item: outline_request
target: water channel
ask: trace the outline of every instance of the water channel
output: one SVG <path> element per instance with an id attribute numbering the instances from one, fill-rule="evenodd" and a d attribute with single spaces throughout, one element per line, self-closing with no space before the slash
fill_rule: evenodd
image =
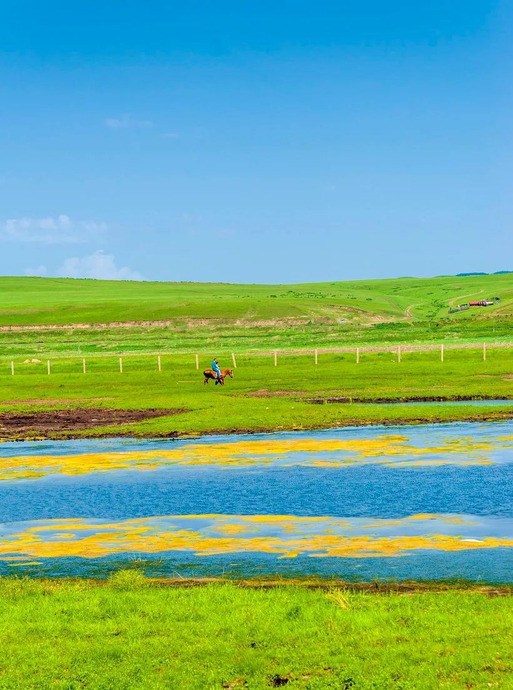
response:
<path id="1" fill-rule="evenodd" d="M 458 579 L 498 583 L 513 581 L 513 421 L 490 424 L 465 423 L 400 427 L 367 427 L 255 435 L 213 436 L 181 440 L 139 440 L 113 439 L 49 442 L 3 443 L 0 447 L 0 574 L 103 576 L 123 567 L 138 567 L 151 576 L 188 577 L 321 576 L 351 580 Z"/>

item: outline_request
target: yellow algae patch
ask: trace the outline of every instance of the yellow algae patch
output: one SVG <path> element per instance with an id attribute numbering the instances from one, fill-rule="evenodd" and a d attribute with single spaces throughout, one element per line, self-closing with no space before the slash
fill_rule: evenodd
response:
<path id="1" fill-rule="evenodd" d="M 252 464 L 261 463 L 275 456 L 281 456 L 293 453 L 311 453 L 335 451 L 345 451 L 368 454 L 380 454 L 391 450 L 394 444 L 407 441 L 406 437 L 393 436 L 361 441 L 347 440 L 273 440 L 210 444 L 193 444 L 171 449 L 84 454 L 64 456 L 25 456 L 6 458 L 0 458 L 0 479 L 26 478 L 36 470 L 42 473 L 58 472 L 70 475 L 117 469 L 151 469 L 168 464 Z"/>
<path id="2" fill-rule="evenodd" d="M 269 553 L 284 558 L 292 558 L 301 555 L 316 557 L 349 557 L 353 558 L 408 555 L 415 551 L 430 549 L 450 551 L 503 547 L 513 548 L 513 537 L 493 533 L 493 524 L 488 535 L 460 534 L 442 534 L 438 532 L 445 526 L 461 526 L 468 529 L 472 522 L 462 517 L 425 514 L 419 514 L 399 520 L 342 519 L 329 517 L 196 515 L 144 518 L 111 523 L 76 519 L 61 521 L 46 521 L 23 530 L 5 535 L 0 539 L 0 560 L 10 561 L 28 559 L 67 557 L 98 558 L 117 553 L 157 553 L 177 551 L 191 552 L 199 556 L 206 556 L 233 553 Z M 76 534 L 72 535 L 66 531 L 72 524 Z M 395 527 L 396 534 L 390 534 L 390 527 Z"/>
<path id="3" fill-rule="evenodd" d="M 432 446 L 416 446 L 411 444 L 406 436 L 384 434 L 375 438 L 354 440 L 320 439 L 257 440 L 222 443 L 196 443 L 155 450 L 91 453 L 62 456 L 25 456 L 0 458 L 0 480 L 29 479 L 57 473 L 68 475 L 78 475 L 124 469 L 151 470 L 174 465 L 197 465 L 214 464 L 230 467 L 256 464 L 305 465 L 321 467 L 343 467 L 358 463 L 377 463 L 395 467 L 435 466 L 448 464 L 477 465 L 493 464 L 489 456 L 496 449 L 513 447 L 513 438 L 504 437 L 500 439 L 476 440 L 471 438 L 451 439 Z"/>

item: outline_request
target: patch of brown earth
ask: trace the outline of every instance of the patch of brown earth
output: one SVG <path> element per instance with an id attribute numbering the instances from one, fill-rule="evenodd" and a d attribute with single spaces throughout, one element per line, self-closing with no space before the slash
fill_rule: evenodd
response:
<path id="1" fill-rule="evenodd" d="M 259 389 L 259 390 L 246 394 L 245 397 L 260 398 L 285 397 L 303 395 L 307 393 L 304 391 L 270 391 L 267 389 Z"/>
<path id="2" fill-rule="evenodd" d="M 79 408 L 77 409 L 29 412 L 18 413 L 14 412 L 8 412 L 0 414 L 0 436 L 17 436 L 31 432 L 38 432 L 43 435 L 52 432 L 85 430 L 100 427 L 132 423 L 158 417 L 171 415 L 181 412 L 181 410 L 158 409 L 138 410 L 124 410 L 89 408 Z"/>

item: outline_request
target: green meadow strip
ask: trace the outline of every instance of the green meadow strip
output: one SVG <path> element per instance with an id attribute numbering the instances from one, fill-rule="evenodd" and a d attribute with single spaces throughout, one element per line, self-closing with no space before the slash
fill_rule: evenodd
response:
<path id="1" fill-rule="evenodd" d="M 126 571 L 101 584 L 85 580 L 34 580 L 9 578 L 0 580 L 0 640 L 2 648 L 0 687 L 5 688 L 179 688 L 183 690 L 288 687 L 306 690 L 407 688 L 411 690 L 510 687 L 513 682 L 513 600 L 498 590 L 408 588 L 402 593 L 376 588 L 376 593 L 347 588 L 343 583 L 330 583 L 321 588 L 293 585 L 275 587 L 214 583 L 197 587 L 154 584 L 135 572 Z"/>

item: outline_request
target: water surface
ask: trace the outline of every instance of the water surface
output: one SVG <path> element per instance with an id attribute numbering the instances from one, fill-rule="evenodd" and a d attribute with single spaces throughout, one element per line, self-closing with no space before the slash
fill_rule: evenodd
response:
<path id="1" fill-rule="evenodd" d="M 489 424 L 457 424 L 408 427 L 373 427 L 306 432 L 213 437 L 182 440 L 87 440 L 58 442 L 6 443 L 0 446 L 0 573 L 103 575 L 120 567 L 135 564 L 153 575 L 203 576 L 208 575 L 247 576 L 270 574 L 337 576 L 349 579 L 461 578 L 497 582 L 513 582 L 513 422 Z"/>

